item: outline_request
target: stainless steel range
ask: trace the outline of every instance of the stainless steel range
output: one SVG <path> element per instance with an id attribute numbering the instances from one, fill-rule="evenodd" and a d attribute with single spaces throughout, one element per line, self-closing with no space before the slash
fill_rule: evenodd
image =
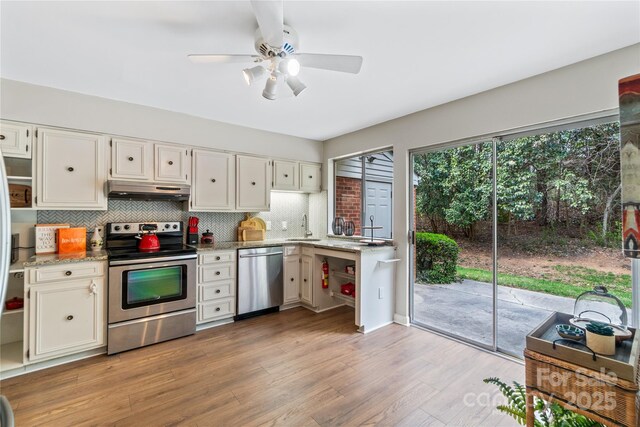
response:
<path id="1" fill-rule="evenodd" d="M 196 317 L 196 250 L 184 244 L 184 230 L 182 222 L 167 222 L 159 223 L 108 223 L 106 230 L 106 245 L 109 255 L 108 326 L 108 355 L 188 335 L 195 333 Z M 138 250 L 138 243 L 143 234 L 155 231 L 160 243 L 160 248 L 155 250 Z"/>

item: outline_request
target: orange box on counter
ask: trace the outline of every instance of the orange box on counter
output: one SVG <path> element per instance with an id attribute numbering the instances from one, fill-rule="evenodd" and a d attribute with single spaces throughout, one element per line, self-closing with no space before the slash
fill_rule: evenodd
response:
<path id="1" fill-rule="evenodd" d="M 79 228 L 61 228 L 57 230 L 58 253 L 71 253 L 86 252 L 86 228 L 81 227 Z"/>

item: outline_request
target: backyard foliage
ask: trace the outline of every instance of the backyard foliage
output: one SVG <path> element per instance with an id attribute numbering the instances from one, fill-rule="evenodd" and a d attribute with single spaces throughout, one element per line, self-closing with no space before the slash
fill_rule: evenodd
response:
<path id="1" fill-rule="evenodd" d="M 452 239 L 442 234 L 426 233 L 416 233 L 416 251 L 417 273 L 418 279 L 432 284 L 442 284 L 451 283 L 456 280 L 456 270 L 459 251 L 457 243 Z"/>
<path id="2" fill-rule="evenodd" d="M 610 237 L 609 230 L 620 215 L 612 215 L 615 209 L 619 209 L 620 183 L 619 123 L 610 123 L 595 126 L 549 133 L 498 142 L 496 148 L 496 191 L 499 222 L 507 225 L 509 234 L 517 234 L 517 221 L 535 221 L 541 226 L 563 225 L 568 228 L 577 226 L 585 235 L 594 228 L 604 240 Z M 488 142 L 452 148 L 416 156 L 414 172 L 419 176 L 416 205 L 417 213 L 428 220 L 430 231 L 447 233 L 461 231 L 466 237 L 473 238 L 477 222 L 490 221 L 493 191 L 492 174 L 492 142 Z"/>

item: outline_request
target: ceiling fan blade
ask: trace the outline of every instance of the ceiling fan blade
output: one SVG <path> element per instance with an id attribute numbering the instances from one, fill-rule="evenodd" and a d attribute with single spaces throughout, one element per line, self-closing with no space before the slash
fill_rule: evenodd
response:
<path id="1" fill-rule="evenodd" d="M 252 0 L 251 3 L 259 25 L 262 36 L 269 45 L 274 48 L 280 49 L 283 44 L 283 1 L 274 1 Z"/>
<path id="2" fill-rule="evenodd" d="M 194 63 L 228 63 L 255 62 L 259 62 L 262 58 L 256 55 L 214 54 L 191 54 L 187 57 Z"/>
<path id="3" fill-rule="evenodd" d="M 361 68 L 363 59 L 361 56 L 345 55 L 321 54 L 308 54 L 302 53 L 300 54 L 295 54 L 294 56 L 302 66 L 321 69 L 357 74 L 359 73 Z"/>

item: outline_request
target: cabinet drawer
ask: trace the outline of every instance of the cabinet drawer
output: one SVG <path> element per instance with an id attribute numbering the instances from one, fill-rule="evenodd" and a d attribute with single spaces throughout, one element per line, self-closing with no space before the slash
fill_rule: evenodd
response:
<path id="1" fill-rule="evenodd" d="M 226 298 L 228 299 L 217 300 L 213 302 L 198 304 L 198 323 L 200 323 L 214 320 L 231 317 L 235 314 L 235 298 Z"/>
<path id="2" fill-rule="evenodd" d="M 229 280 L 222 282 L 217 282 L 210 284 L 199 285 L 198 290 L 198 302 L 205 302 L 214 300 L 218 300 L 222 298 L 227 298 L 235 295 L 235 280 Z"/>
<path id="3" fill-rule="evenodd" d="M 227 280 L 235 277 L 235 263 L 222 263 L 220 264 L 200 266 L 198 269 L 198 283 L 204 283 L 215 282 L 223 280 Z"/>
<path id="4" fill-rule="evenodd" d="M 285 246 L 284 249 L 284 254 L 285 258 L 287 256 L 299 255 L 300 253 L 300 246 Z"/>
<path id="5" fill-rule="evenodd" d="M 28 283 L 32 284 L 53 282 L 57 281 L 99 276 L 104 275 L 104 263 L 100 262 L 86 262 L 82 263 L 64 264 L 49 266 L 27 268 L 28 274 Z"/>
<path id="6" fill-rule="evenodd" d="M 215 252 L 201 253 L 198 260 L 199 264 L 203 265 L 205 264 L 224 263 L 235 262 L 236 256 L 236 251 L 220 252 Z"/>

